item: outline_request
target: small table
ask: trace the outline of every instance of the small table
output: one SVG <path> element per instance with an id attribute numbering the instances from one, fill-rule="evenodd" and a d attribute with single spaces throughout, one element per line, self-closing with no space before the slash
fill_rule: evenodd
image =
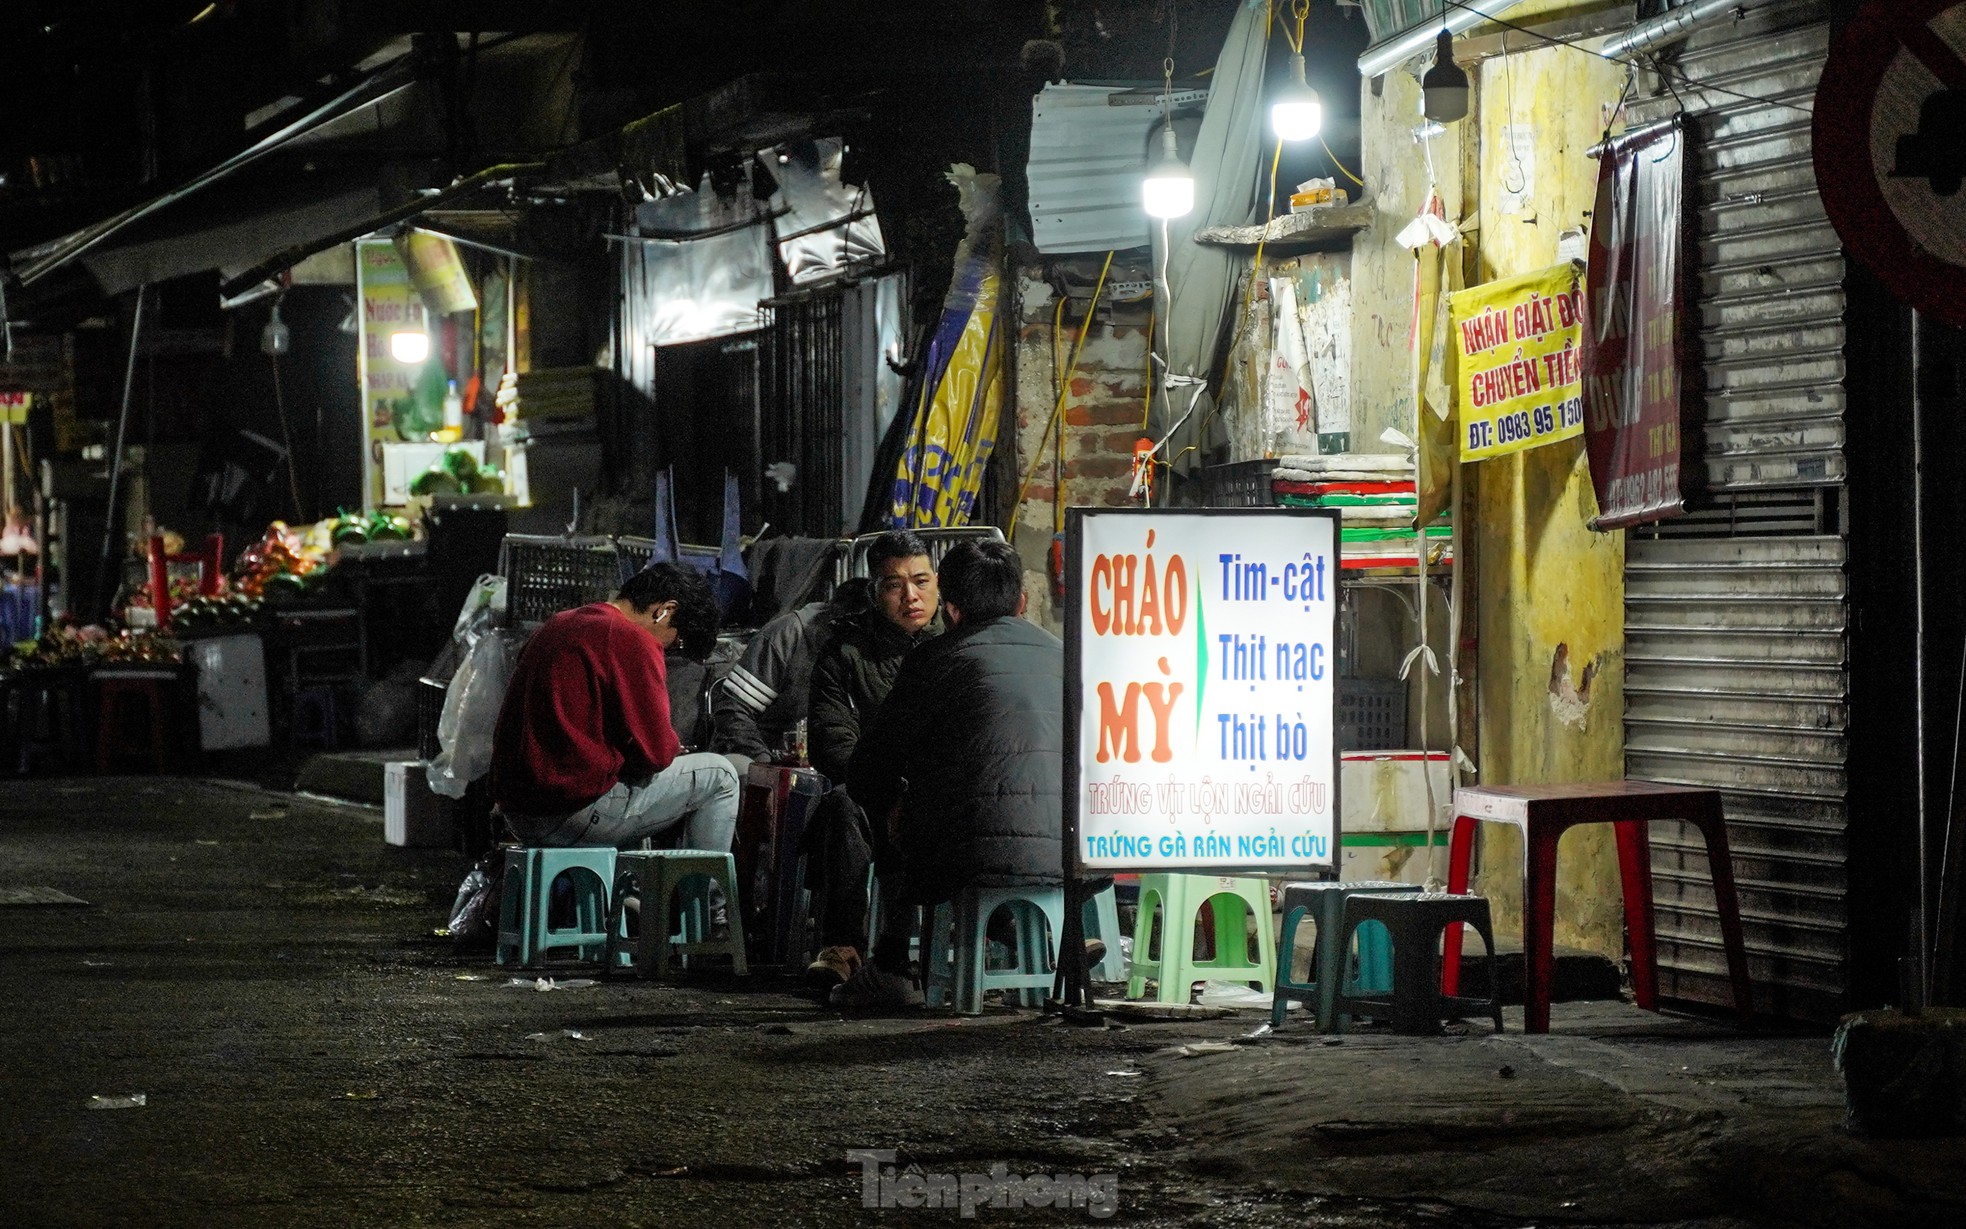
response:
<path id="1" fill-rule="evenodd" d="M 1744 1020 L 1752 1014 L 1751 991 L 1737 897 L 1719 792 L 1713 789 L 1628 780 L 1583 783 L 1470 787 L 1456 790 L 1448 885 L 1449 893 L 1467 892 L 1475 823 L 1508 823 L 1522 830 L 1524 849 L 1525 1032 L 1547 1033 L 1554 959 L 1552 942 L 1557 844 L 1563 832 L 1580 823 L 1615 824 L 1637 1005 L 1657 1011 L 1657 972 L 1648 830 L 1649 821 L 1678 819 L 1699 827 L 1705 839 L 1735 1005 Z M 1461 926 L 1449 927 L 1443 946 L 1443 989 L 1452 994 L 1458 987 Z"/>

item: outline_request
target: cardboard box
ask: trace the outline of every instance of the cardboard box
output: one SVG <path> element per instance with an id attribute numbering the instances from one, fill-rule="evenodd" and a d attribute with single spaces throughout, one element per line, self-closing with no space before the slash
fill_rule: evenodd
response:
<path id="1" fill-rule="evenodd" d="M 446 847 L 452 844 L 453 836 L 449 813 L 439 797 L 428 786 L 425 761 L 415 760 L 385 762 L 384 819 L 385 841 L 392 846 L 418 848 Z"/>

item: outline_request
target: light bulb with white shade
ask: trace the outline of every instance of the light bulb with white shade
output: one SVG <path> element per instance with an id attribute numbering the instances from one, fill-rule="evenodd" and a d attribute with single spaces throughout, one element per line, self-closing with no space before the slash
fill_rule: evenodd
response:
<path id="1" fill-rule="evenodd" d="M 391 355 L 397 362 L 407 365 L 419 365 L 427 360 L 430 350 L 430 341 L 428 333 L 422 330 L 400 330 L 391 333 L 389 341 Z"/>
<path id="2" fill-rule="evenodd" d="M 1315 137 L 1321 128 L 1322 108 L 1320 96 L 1306 81 L 1304 56 L 1295 53 L 1291 58 L 1289 75 L 1283 88 L 1273 100 L 1270 113 L 1273 132 L 1280 139 L 1287 142 L 1303 141 Z"/>
<path id="3" fill-rule="evenodd" d="M 1143 209 L 1151 217 L 1169 219 L 1183 217 L 1193 211 L 1195 199 L 1195 180 L 1189 168 L 1180 158 L 1175 134 L 1171 126 L 1163 127 L 1161 157 L 1150 166 L 1142 186 Z"/>

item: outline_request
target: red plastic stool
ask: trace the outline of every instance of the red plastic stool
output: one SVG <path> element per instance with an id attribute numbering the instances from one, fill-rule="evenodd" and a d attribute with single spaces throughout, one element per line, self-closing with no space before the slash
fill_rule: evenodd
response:
<path id="1" fill-rule="evenodd" d="M 1456 790 L 1448 886 L 1450 894 L 1467 892 L 1475 823 L 1510 823 L 1523 833 L 1524 863 L 1525 1032 L 1548 1033 L 1554 957 L 1552 943 L 1557 843 L 1564 831 L 1581 823 L 1611 823 L 1615 826 L 1637 1005 L 1657 1011 L 1657 970 L 1648 828 L 1650 821 L 1678 819 L 1699 827 L 1705 839 L 1735 1005 L 1745 1022 L 1752 1014 L 1751 987 L 1719 791 L 1631 780 L 1584 783 L 1471 787 Z M 1443 990 L 1450 995 L 1459 988 L 1461 926 L 1449 926 L 1443 946 Z"/>
<path id="2" fill-rule="evenodd" d="M 168 748 L 167 689 L 176 675 L 167 671 L 136 671 L 97 674 L 96 679 L 98 706 L 96 765 L 98 772 L 108 772 L 115 760 L 148 756 L 156 773 L 168 772 Z M 143 722 L 143 738 L 135 736 L 138 719 Z"/>

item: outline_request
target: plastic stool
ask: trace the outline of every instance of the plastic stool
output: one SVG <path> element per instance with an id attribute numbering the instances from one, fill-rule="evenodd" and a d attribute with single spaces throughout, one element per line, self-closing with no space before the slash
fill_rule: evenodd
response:
<path id="1" fill-rule="evenodd" d="M 1416 892 L 1390 894 L 1354 894 L 1346 897 L 1340 950 L 1349 945 L 1357 928 L 1372 920 L 1383 924 L 1391 934 L 1393 945 L 1393 984 L 1389 993 L 1349 993 L 1341 989 L 1336 1000 L 1336 1026 L 1342 1032 L 1347 1014 L 1389 1015 L 1394 1033 L 1429 1036 L 1439 1032 L 1442 1020 L 1476 1014 L 1491 1016 L 1497 1033 L 1503 1028 L 1495 978 L 1494 946 L 1488 901 L 1480 896 Z M 1443 992 L 1440 941 L 1443 930 L 1457 923 L 1471 925 L 1488 945 L 1489 995 L 1484 999 Z"/>
<path id="2" fill-rule="evenodd" d="M 166 689 L 175 675 L 170 672 L 100 674 L 96 676 L 98 702 L 96 768 L 105 774 L 117 759 L 148 757 L 155 772 L 168 772 L 168 733 Z M 132 737 L 137 719 L 143 723 L 142 738 Z"/>
<path id="3" fill-rule="evenodd" d="M 582 960 L 602 960 L 606 954 L 609 887 L 614 879 L 616 850 L 604 846 L 507 849 L 502 887 L 496 959 L 501 966 L 523 968 L 537 968 L 550 948 L 577 947 Z M 553 884 L 563 874 L 570 874 L 575 904 L 575 925 L 554 929 L 549 920 Z"/>
<path id="4" fill-rule="evenodd" d="M 1156 1001 L 1187 1003 L 1194 982 L 1211 980 L 1250 983 L 1271 991 L 1275 957 L 1275 935 L 1271 920 L 1267 879 L 1187 874 L 1147 874 L 1140 877 L 1139 897 L 1127 998 L 1142 998 L 1146 980 L 1157 981 Z M 1197 915 L 1205 905 L 1212 911 L 1216 954 L 1206 962 L 1192 957 Z M 1258 957 L 1252 962 L 1247 955 L 1245 912 L 1257 922 Z M 1157 905 L 1161 917 L 1158 950 L 1151 945 Z"/>
<path id="5" fill-rule="evenodd" d="M 1099 981 L 1118 982 L 1126 980 L 1128 966 L 1120 948 L 1121 931 L 1118 916 L 1117 895 L 1112 885 L 1084 901 L 1082 912 L 1083 935 L 1086 940 L 1098 939 L 1106 943 L 1106 953 L 1101 962 L 1088 968 L 1088 974 Z"/>
<path id="6" fill-rule="evenodd" d="M 308 745 L 331 751 L 338 747 L 338 720 L 335 693 L 332 687 L 321 686 L 299 690 L 292 697 L 289 718 L 289 737 L 292 746 Z"/>
<path id="7" fill-rule="evenodd" d="M 865 954 L 871 956 L 880 935 L 884 911 L 879 885 L 880 881 L 875 868 L 870 865 L 867 875 L 868 909 L 867 915 L 868 930 Z M 919 960 L 922 938 L 919 927 L 919 914 L 917 913 L 917 924 L 910 937 L 909 952 L 910 960 Z"/>
<path id="8" fill-rule="evenodd" d="M 623 851 L 617 855 L 613 906 L 608 920 L 606 965 L 611 970 L 631 963 L 626 952 L 625 903 L 629 894 L 639 897 L 642 922 L 633 947 L 632 964 L 639 977 L 660 979 L 670 975 L 672 960 L 686 967 L 690 956 L 729 955 L 734 974 L 747 975 L 748 967 L 734 855 L 711 850 L 675 849 L 669 850 Z M 709 885 L 720 885 L 724 894 L 728 929 L 721 940 L 712 934 L 708 915 Z M 673 935 L 665 922 L 673 909 L 685 904 L 682 933 Z M 691 879 L 704 881 L 693 895 L 684 896 Z"/>
<path id="9" fill-rule="evenodd" d="M 938 1006 L 952 998 L 959 1014 L 979 1015 L 986 990 L 1016 990 L 1023 1005 L 1037 1008 L 1054 982 L 1058 939 L 1063 930 L 1064 887 L 971 886 L 959 893 L 955 900 L 935 906 L 927 965 L 926 996 L 930 1005 Z M 1009 906 L 1015 931 L 1015 968 L 994 970 L 987 968 L 985 927 L 998 906 Z"/>
<path id="10" fill-rule="evenodd" d="M 1414 885 L 1393 881 L 1305 882 L 1286 884 L 1283 896 L 1283 918 L 1277 958 L 1271 1027 L 1282 1027 L 1288 1004 L 1293 1001 L 1314 1008 L 1317 1029 L 1331 1032 L 1337 1017 L 1336 1000 L 1342 984 L 1349 993 L 1378 994 L 1388 992 L 1393 984 L 1390 944 L 1384 926 L 1375 922 L 1360 926 L 1356 933 L 1356 955 L 1338 945 L 1344 925 L 1345 900 L 1352 894 L 1411 893 Z M 1309 916 L 1316 924 L 1313 979 L 1303 982 L 1292 981 L 1291 972 L 1297 928 Z"/>

